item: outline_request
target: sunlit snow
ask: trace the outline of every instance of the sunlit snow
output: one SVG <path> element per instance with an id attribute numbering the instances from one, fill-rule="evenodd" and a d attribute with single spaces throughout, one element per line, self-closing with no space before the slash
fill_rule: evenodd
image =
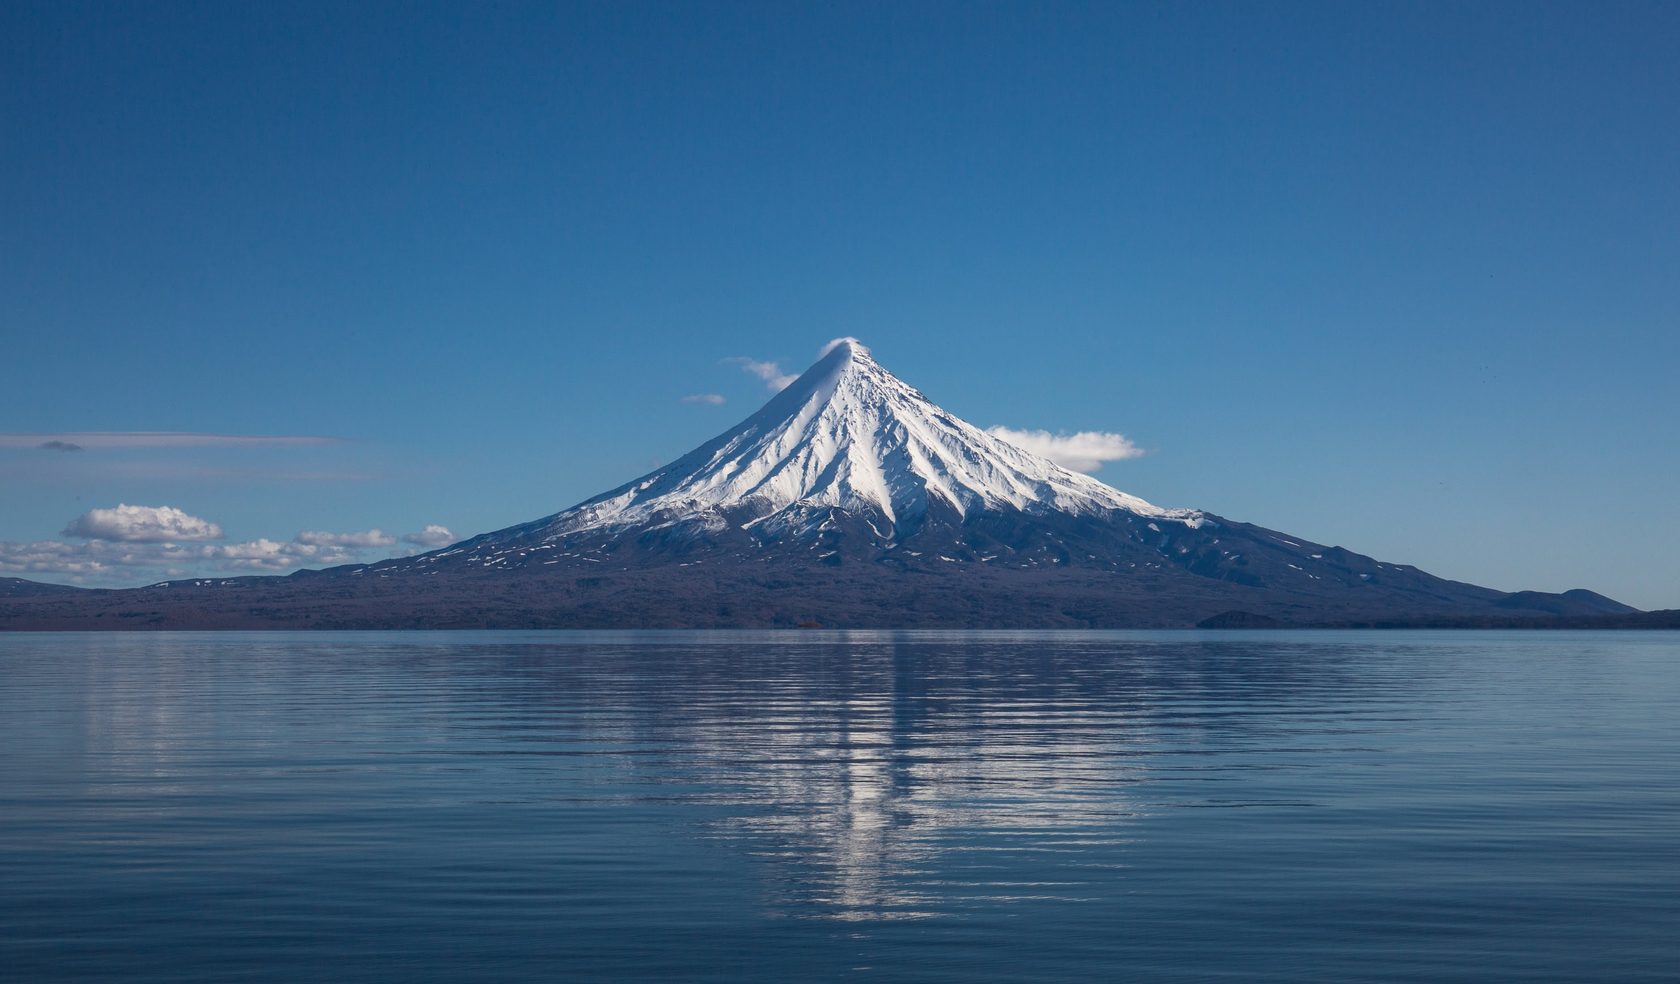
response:
<path id="1" fill-rule="evenodd" d="M 1024 450 L 947 413 L 879 365 L 863 345 L 848 339 L 836 341 L 818 362 L 745 421 L 668 466 L 541 522 L 552 536 L 648 524 L 721 528 L 727 513 L 737 525 L 781 533 L 826 523 L 833 508 L 863 516 L 883 542 L 893 539 L 900 525 L 942 504 L 962 516 L 973 510 L 1012 509 L 1030 513 L 1100 514 L 1118 510 L 1199 527 L 1203 515 L 1195 510 L 1163 509 Z"/>

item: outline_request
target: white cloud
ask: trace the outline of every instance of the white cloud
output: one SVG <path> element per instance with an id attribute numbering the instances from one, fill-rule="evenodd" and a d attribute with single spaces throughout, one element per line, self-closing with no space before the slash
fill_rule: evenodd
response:
<path id="1" fill-rule="evenodd" d="M 0 448 L 18 448 L 60 450 L 122 449 L 133 448 L 173 448 L 282 446 L 307 446 L 343 443 L 343 438 L 311 435 L 234 435 L 188 432 L 63 432 L 59 433 L 0 433 Z"/>
<path id="2" fill-rule="evenodd" d="M 177 508 L 168 506 L 151 507 L 120 504 L 113 509 L 93 509 L 72 521 L 64 531 L 65 535 L 97 540 L 136 542 L 200 541 L 221 538 L 222 530 L 217 524 L 192 516 Z"/>
<path id="3" fill-rule="evenodd" d="M 443 525 L 429 524 L 420 532 L 406 534 L 402 539 L 407 543 L 427 548 L 435 548 L 449 545 L 459 539 L 453 532 Z"/>
<path id="4" fill-rule="evenodd" d="M 726 399 L 723 395 L 715 393 L 690 394 L 681 398 L 682 402 L 692 404 L 700 404 L 716 406 L 725 404 Z"/>
<path id="5" fill-rule="evenodd" d="M 87 538 L 82 542 L 51 540 L 31 542 L 0 542 L 0 574 L 93 585 L 130 586 L 166 578 L 285 572 L 308 567 L 318 568 L 374 560 L 403 553 L 385 549 L 396 546 L 398 538 L 379 529 L 345 532 L 306 530 L 287 541 L 263 537 L 230 545 L 188 542 L 222 537 L 221 527 L 171 507 L 141 507 L 124 505 L 108 510 L 93 510 L 71 523 L 66 535 Z M 426 549 L 446 545 L 460 539 L 443 525 L 433 524 L 400 540 Z"/>
<path id="6" fill-rule="evenodd" d="M 39 541 L 30 543 L 0 542 L 0 573 L 26 575 L 31 574 L 61 577 L 79 581 L 105 572 L 111 566 L 93 554 L 93 548 L 106 545 L 97 541 L 85 544 L 74 544 L 61 541 Z"/>
<path id="7" fill-rule="evenodd" d="M 248 542 L 202 548 L 202 557 L 217 566 L 245 571 L 281 572 L 303 567 L 325 567 L 357 562 L 361 548 L 334 543 L 307 543 L 299 539 L 283 542 L 261 538 Z"/>
<path id="8" fill-rule="evenodd" d="M 320 546 L 335 546 L 357 548 L 367 548 L 389 546 L 397 542 L 395 537 L 376 528 L 360 532 L 336 533 L 317 531 L 302 531 L 294 538 L 300 544 Z"/>
<path id="9" fill-rule="evenodd" d="M 1104 462 L 1136 458 L 1146 453 L 1120 433 L 1093 431 L 1054 434 L 1045 430 L 1017 430 L 1000 426 L 987 427 L 988 434 L 1075 471 L 1084 472 L 1096 471 Z"/>
<path id="10" fill-rule="evenodd" d="M 770 391 L 779 392 L 798 378 L 798 374 L 785 373 L 777 362 L 761 361 L 745 357 L 734 357 L 724 360 L 726 363 L 736 365 L 746 372 L 763 380 Z"/>
<path id="11" fill-rule="evenodd" d="M 206 551 L 218 548 L 169 543 L 92 540 L 87 542 L 39 541 L 30 543 L 0 542 L 0 573 L 27 575 L 80 582 L 111 582 L 120 579 L 132 584 L 138 575 L 132 574 L 118 578 L 124 571 L 166 569 L 175 565 L 200 563 Z"/>

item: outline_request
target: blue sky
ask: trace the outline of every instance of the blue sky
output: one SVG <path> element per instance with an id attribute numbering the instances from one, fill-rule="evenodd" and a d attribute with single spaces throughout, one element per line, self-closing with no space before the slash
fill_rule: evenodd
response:
<path id="1" fill-rule="evenodd" d="M 1673 4 L 1025 4 L 157 5 L 12 2 L 0 15 L 0 433 L 157 432 L 336 439 L 44 450 L 24 438 L 0 439 L 0 572 L 58 581 L 45 558 L 104 558 L 86 583 L 142 583 L 154 572 L 66 528 L 118 503 L 171 508 L 216 527 L 175 570 L 257 569 L 419 548 L 400 539 L 439 524 L 462 536 L 546 515 L 673 457 L 753 410 L 767 390 L 732 357 L 802 368 L 832 336 L 858 335 L 889 369 L 980 426 L 1122 433 L 1149 453 L 1095 474 L 1161 505 L 1190 505 L 1501 589 L 1590 587 L 1643 607 L 1680 607 L 1680 434 L 1680 68 L 1672 56 L 1680 12 Z"/>

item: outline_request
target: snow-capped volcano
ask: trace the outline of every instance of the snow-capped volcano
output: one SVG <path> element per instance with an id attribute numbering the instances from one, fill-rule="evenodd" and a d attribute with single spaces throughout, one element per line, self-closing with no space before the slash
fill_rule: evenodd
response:
<path id="1" fill-rule="evenodd" d="M 181 582 L 109 593 L 21 584 L 0 592 L 0 628 L 533 627 L 1166 627 L 1277 624 L 1523 624 L 1554 617 L 1622 617 L 1633 610 L 1591 592 L 1506 592 L 1449 580 L 1293 535 L 1193 510 L 1160 508 L 1047 460 L 958 419 L 888 372 L 856 340 L 842 339 L 827 347 L 814 365 L 748 419 L 665 467 L 561 512 L 420 555 L 293 575 Z"/>
<path id="2" fill-rule="evenodd" d="M 733 526 L 776 537 L 819 526 L 835 510 L 866 519 L 877 537 L 886 542 L 921 528 L 931 517 L 960 521 L 975 511 L 1098 515 L 1116 511 L 1197 526 L 1203 515 L 1195 510 L 1163 509 L 1006 442 L 946 412 L 881 366 L 858 340 L 846 338 L 831 343 L 817 362 L 751 417 L 669 465 L 536 524 L 551 536 L 641 526 L 691 526 L 697 531 L 715 531 Z"/>

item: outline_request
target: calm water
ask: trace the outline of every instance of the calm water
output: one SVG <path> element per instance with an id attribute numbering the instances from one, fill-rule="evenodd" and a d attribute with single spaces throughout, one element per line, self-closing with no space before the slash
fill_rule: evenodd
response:
<path id="1" fill-rule="evenodd" d="M 300 633 L 296 634 L 0 635 L 0 977 L 8 981 L 266 981 L 671 980 L 1162 981 L 1673 981 L 1680 972 L 1680 633 L 959 634 Z"/>

